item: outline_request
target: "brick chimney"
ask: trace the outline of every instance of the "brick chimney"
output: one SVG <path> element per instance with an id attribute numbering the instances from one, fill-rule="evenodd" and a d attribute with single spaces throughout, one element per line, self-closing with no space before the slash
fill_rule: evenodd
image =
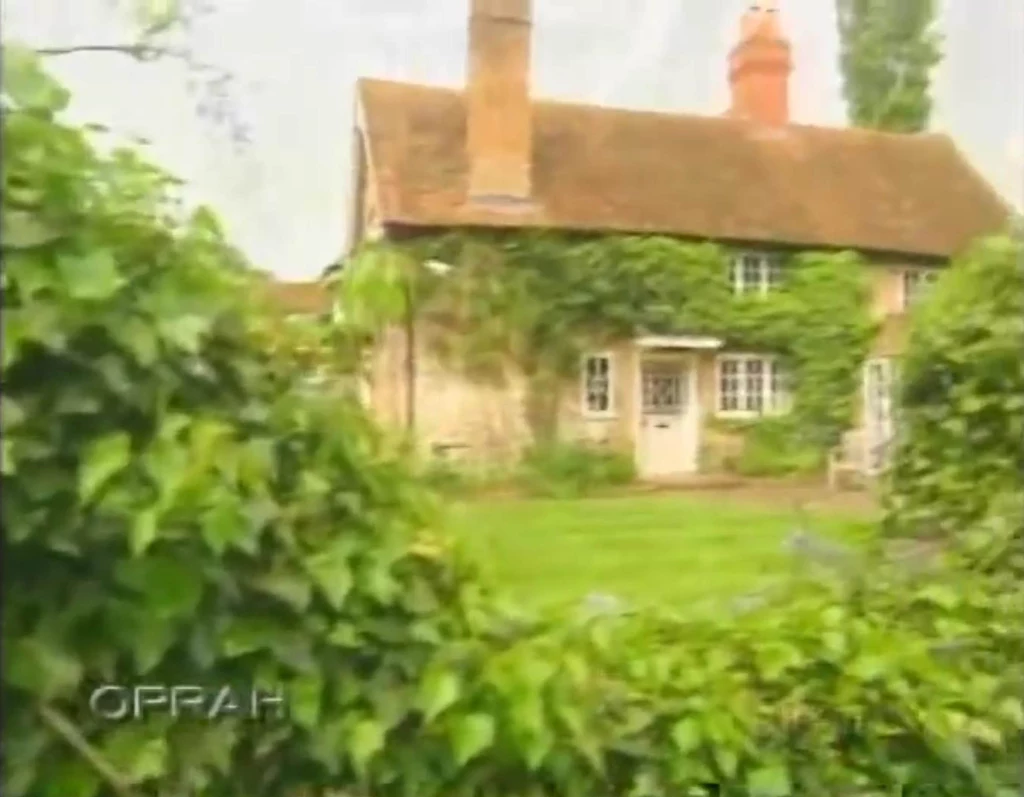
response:
<path id="1" fill-rule="evenodd" d="M 792 70 L 791 46 L 781 27 L 777 5 L 773 0 L 762 0 L 753 4 L 742 16 L 740 40 L 729 55 L 729 77 L 732 99 L 729 115 L 780 127 L 789 122 L 789 76 Z"/>
<path id="2" fill-rule="evenodd" d="M 528 203 L 531 196 L 532 132 L 530 98 L 530 60 L 532 17 L 531 0 L 470 0 L 467 106 L 467 155 L 469 167 L 468 200 L 473 203 L 514 206 Z"/>

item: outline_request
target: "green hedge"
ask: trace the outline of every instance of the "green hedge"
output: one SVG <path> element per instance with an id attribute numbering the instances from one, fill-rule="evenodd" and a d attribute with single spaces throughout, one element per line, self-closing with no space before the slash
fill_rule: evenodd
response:
<path id="1" fill-rule="evenodd" d="M 97 154 L 82 131 L 57 121 L 67 98 L 24 50 L 5 48 L 3 439 L 5 796 L 83 797 L 169 794 L 236 797 L 312 794 L 618 797 L 654 795 L 929 795 L 1009 797 L 1013 782 L 1011 752 L 1021 725 L 1021 595 L 984 568 L 952 565 L 916 575 L 878 563 L 845 584 L 798 583 L 762 609 L 710 623 L 649 616 L 540 626 L 498 607 L 458 551 L 423 533 L 434 523 L 433 503 L 354 404 L 303 388 L 305 364 L 279 354 L 302 348 L 250 294 L 261 288 L 204 213 L 182 221 L 163 176 L 128 153 Z M 291 715 L 275 722 L 203 721 L 157 716 L 136 723 L 106 723 L 87 709 L 89 688 L 101 682 L 286 685 Z"/>
<path id="2" fill-rule="evenodd" d="M 894 456 L 889 492 L 890 526 L 917 534 L 945 535 L 985 516 L 994 497 L 1019 492 L 1024 471 L 1024 310 L 1024 251 L 1019 237 L 981 240 L 954 263 L 934 288 L 934 293 L 916 317 L 902 368 L 899 424 L 901 439 Z"/>
<path id="3" fill-rule="evenodd" d="M 530 492 L 540 496 L 561 497 L 572 497 L 586 495 L 602 488 L 621 486 L 634 482 L 636 475 L 635 463 L 631 455 L 591 443 L 578 442 L 572 443 L 561 442 L 537 445 L 525 451 L 520 468 L 519 482 Z"/>

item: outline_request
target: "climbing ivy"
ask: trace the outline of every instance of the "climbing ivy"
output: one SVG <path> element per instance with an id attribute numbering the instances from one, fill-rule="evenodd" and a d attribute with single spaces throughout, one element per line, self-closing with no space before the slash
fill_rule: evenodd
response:
<path id="1" fill-rule="evenodd" d="M 663 236 L 621 235 L 578 236 L 545 231 L 508 234 L 460 231 L 414 237 L 393 247 L 393 261 L 402 260 L 407 275 L 418 283 L 418 317 L 443 331 L 432 339 L 442 357 L 481 377 L 500 375 L 503 366 L 513 363 L 526 374 L 532 387 L 531 420 L 537 438 L 556 438 L 558 384 L 575 377 L 580 357 L 588 348 L 628 340 L 640 333 L 698 332 L 720 336 L 728 349 L 775 354 L 792 376 L 793 405 L 785 419 L 770 419 L 773 432 L 784 426 L 792 450 L 811 451 L 810 465 L 817 464 L 851 422 L 859 370 L 876 330 L 869 313 L 869 289 L 866 263 L 854 253 L 792 253 L 784 258 L 782 283 L 767 295 L 735 295 L 729 282 L 729 250 L 719 245 L 681 241 Z M 381 267 L 381 244 L 377 243 L 351 259 L 349 279 Z M 453 269 L 442 277 L 427 273 L 419 264 L 442 261 Z M 744 424 L 746 432 L 756 434 L 760 424 Z"/>

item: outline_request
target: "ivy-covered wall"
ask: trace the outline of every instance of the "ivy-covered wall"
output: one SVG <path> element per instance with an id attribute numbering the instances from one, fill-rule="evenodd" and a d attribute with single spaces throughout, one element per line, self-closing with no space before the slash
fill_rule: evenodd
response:
<path id="1" fill-rule="evenodd" d="M 510 362 L 527 377 L 529 424 L 536 438 L 549 442 L 571 432 L 558 422 L 564 417 L 565 395 L 578 402 L 580 358 L 586 351 L 617 346 L 641 333 L 700 333 L 722 338 L 726 350 L 776 355 L 792 377 L 792 409 L 784 416 L 733 424 L 711 423 L 720 436 L 743 436 L 746 463 L 719 463 L 762 472 L 805 470 L 816 467 L 854 419 L 861 368 L 878 328 L 873 319 L 872 281 L 866 261 L 852 253 L 801 252 L 784 255 L 782 283 L 767 295 L 735 295 L 729 281 L 730 250 L 710 243 L 692 243 L 661 236 L 619 235 L 577 236 L 547 232 L 494 233 L 461 231 L 415 237 L 396 245 L 414 282 L 415 312 L 421 323 L 443 332 L 432 336 L 432 350 L 442 361 L 479 381 L 500 380 Z M 452 266 L 443 272 L 422 266 L 429 263 Z"/>

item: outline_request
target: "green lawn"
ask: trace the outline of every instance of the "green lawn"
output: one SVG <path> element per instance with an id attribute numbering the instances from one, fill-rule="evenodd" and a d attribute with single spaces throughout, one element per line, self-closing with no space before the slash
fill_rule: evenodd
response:
<path id="1" fill-rule="evenodd" d="M 744 503 L 732 497 L 664 494 L 653 496 L 559 500 L 512 500 L 469 502 L 452 507 L 451 525 L 494 582 L 522 605 L 543 608 L 575 602 L 592 592 L 611 593 L 634 605 L 667 604 L 679 609 L 693 609 L 756 590 L 792 568 L 796 560 L 783 543 L 800 523 L 792 510 Z M 870 517 L 847 510 L 842 513 L 811 512 L 807 522 L 817 536 L 854 542 L 866 530 Z"/>

